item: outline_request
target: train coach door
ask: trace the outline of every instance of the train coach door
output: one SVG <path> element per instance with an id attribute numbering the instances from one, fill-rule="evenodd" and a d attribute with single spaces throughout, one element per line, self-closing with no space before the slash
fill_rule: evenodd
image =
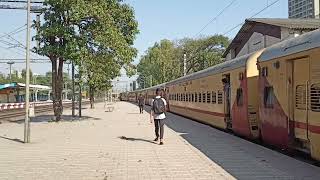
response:
<path id="1" fill-rule="evenodd" d="M 224 78 L 222 79 L 224 91 L 224 110 L 226 117 L 225 116 L 226 120 L 227 126 L 228 129 L 232 129 L 232 125 L 231 112 L 231 87 L 230 78 L 230 74 L 224 75 Z"/>
<path id="2" fill-rule="evenodd" d="M 295 130 L 295 137 L 300 139 L 307 140 L 308 140 L 308 112 L 309 96 L 308 98 L 309 90 L 309 74 L 310 70 L 309 63 L 309 59 L 307 58 L 301 58 L 303 59 L 294 60 L 293 67 L 293 89 L 294 93 L 293 94 L 294 102 L 295 106 L 293 107 L 294 109 L 294 113 L 293 117 Z"/>

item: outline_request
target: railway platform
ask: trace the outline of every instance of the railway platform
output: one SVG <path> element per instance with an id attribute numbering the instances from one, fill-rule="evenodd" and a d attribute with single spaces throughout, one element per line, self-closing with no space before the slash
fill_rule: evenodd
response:
<path id="1" fill-rule="evenodd" d="M 216 180 L 223 179 L 310 179 L 320 179 L 320 168 L 269 149 L 224 132 L 177 115 L 168 113 L 168 117 L 166 121 L 164 146 L 161 146 L 154 142 L 153 125 L 149 121 L 149 113 L 139 114 L 138 106 L 125 102 L 118 102 L 113 105 L 114 111 L 109 111 L 104 107 L 104 103 L 96 103 L 96 109 L 91 110 L 87 106 L 82 112 L 84 118 L 75 120 L 70 117 L 70 110 L 66 110 L 62 121 L 58 123 L 47 122 L 51 119 L 50 115 L 38 116 L 31 124 L 31 144 L 23 144 L 23 125 L 20 121 L 0 124 L 0 179 L 99 179 L 103 180 L 118 179 L 198 179 L 202 180 L 212 179 Z"/>

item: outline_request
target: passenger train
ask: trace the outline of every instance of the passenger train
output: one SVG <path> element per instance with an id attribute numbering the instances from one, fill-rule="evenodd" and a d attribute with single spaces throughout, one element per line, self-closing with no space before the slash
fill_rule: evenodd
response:
<path id="1" fill-rule="evenodd" d="M 222 129 L 230 130 L 239 135 L 254 140 L 259 139 L 268 144 L 284 149 L 297 149 L 310 153 L 311 157 L 320 161 L 320 29 L 276 44 L 267 48 L 214 66 L 160 85 L 127 93 L 121 93 L 122 100 L 127 100 L 133 102 L 137 101 L 137 97 L 141 94 L 145 97 L 146 104 L 150 104 L 157 88 L 163 89 L 165 93 L 164 97 L 168 102 L 169 111 L 178 114 L 185 116 L 206 124 Z"/>

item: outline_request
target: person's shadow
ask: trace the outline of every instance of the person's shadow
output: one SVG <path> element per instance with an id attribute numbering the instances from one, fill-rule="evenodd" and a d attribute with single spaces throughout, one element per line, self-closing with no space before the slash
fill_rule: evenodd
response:
<path id="1" fill-rule="evenodd" d="M 5 136 L 0 136 L 0 138 L 12 141 L 20 143 L 24 143 L 25 142 L 21 140 L 16 138 L 12 139 L 14 138 L 3 137 Z"/>
<path id="2" fill-rule="evenodd" d="M 141 141 L 150 143 L 154 144 L 158 144 L 156 142 L 149 140 L 147 140 L 139 138 L 131 138 L 124 136 L 119 136 L 121 137 L 117 137 L 120 139 L 130 141 Z"/>

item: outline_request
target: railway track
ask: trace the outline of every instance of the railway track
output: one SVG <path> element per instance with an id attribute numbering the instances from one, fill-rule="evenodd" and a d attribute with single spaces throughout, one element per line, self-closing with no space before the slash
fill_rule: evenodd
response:
<path id="1" fill-rule="evenodd" d="M 25 115 L 25 109 L 23 108 L 19 108 L 17 109 L 9 109 L 1 111 L 0 112 L 0 123 L 3 122 L 13 122 L 21 120 Z M 48 105 L 36 106 L 35 107 L 35 115 L 41 115 L 45 113 L 47 114 L 53 112 L 53 109 L 52 104 L 46 104 Z M 72 107 L 72 103 L 70 102 L 63 104 L 63 108 L 70 108 Z M 84 105 L 90 104 L 90 102 L 89 101 L 85 101 L 81 103 Z M 76 108 L 78 104 L 79 103 L 76 103 Z"/>

